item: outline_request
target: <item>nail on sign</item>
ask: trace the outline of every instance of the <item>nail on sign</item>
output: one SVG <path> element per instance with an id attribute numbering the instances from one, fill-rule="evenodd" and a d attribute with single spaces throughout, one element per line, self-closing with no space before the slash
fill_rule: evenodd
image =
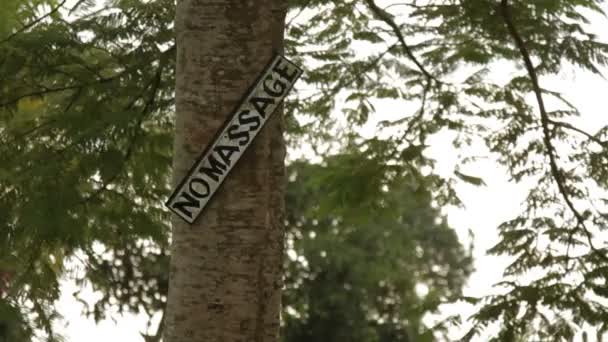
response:
<path id="1" fill-rule="evenodd" d="M 180 217 L 189 223 L 193 223 L 211 199 L 230 171 L 290 90 L 302 73 L 301 69 L 281 55 L 276 55 L 260 76 L 242 102 L 220 130 L 215 139 L 202 154 L 166 202 L 166 206 Z"/>

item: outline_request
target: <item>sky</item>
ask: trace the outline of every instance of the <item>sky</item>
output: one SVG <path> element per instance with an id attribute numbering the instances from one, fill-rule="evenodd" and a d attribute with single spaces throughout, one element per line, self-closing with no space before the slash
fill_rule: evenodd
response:
<path id="1" fill-rule="evenodd" d="M 486 186 L 478 187 L 462 184 L 456 187 L 466 208 L 448 208 L 446 212 L 450 226 L 454 227 L 463 243 L 467 243 L 469 228 L 474 234 L 475 271 L 469 280 L 464 291 L 464 295 L 477 296 L 493 293 L 492 285 L 501 279 L 503 270 L 510 260 L 503 257 L 487 256 L 485 251 L 494 245 L 498 240 L 496 227 L 501 223 L 516 216 L 520 211 L 520 205 L 525 197 L 528 185 L 509 183 L 504 168 L 500 167 L 483 146 L 472 146 L 472 152 L 488 157 L 480 160 L 474 165 L 475 175 L 483 178 Z M 82 316 L 82 304 L 75 301 L 71 294 L 79 288 L 72 281 L 66 280 L 63 284 L 61 298 L 57 304 L 59 311 L 65 318 L 59 327 L 68 342 L 144 341 L 138 332 L 146 330 L 147 318 L 131 315 L 113 315 L 114 320 L 105 320 L 97 324 L 92 320 Z M 560 91 L 580 109 L 581 117 L 571 123 L 589 132 L 594 132 L 601 127 L 608 124 L 607 106 L 604 101 L 608 93 L 608 81 L 590 73 L 581 73 L 571 69 L 565 70 L 554 77 L 540 80 L 545 87 Z M 451 172 L 457 160 L 454 153 L 445 153 L 452 150 L 450 135 L 437 136 L 431 144 L 428 154 L 438 160 L 438 171 Z M 600 40 L 608 42 L 608 18 L 595 17 L 592 22 L 592 29 L 600 36 Z M 472 307 L 461 304 L 455 304 L 443 308 L 445 314 L 456 313 L 472 313 Z M 97 295 L 87 288 L 89 293 L 87 297 L 93 299 Z M 494 74 L 500 76 L 503 70 L 495 70 Z M 459 336 L 459 332 L 454 330 L 453 337 Z M 373 128 L 368 128 L 369 134 L 373 134 Z M 378 106 L 378 112 L 382 113 L 382 106 Z"/>

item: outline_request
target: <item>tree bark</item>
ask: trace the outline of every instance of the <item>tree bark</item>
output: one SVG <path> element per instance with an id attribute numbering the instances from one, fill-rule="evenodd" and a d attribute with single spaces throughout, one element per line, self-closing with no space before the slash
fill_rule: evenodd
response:
<path id="1" fill-rule="evenodd" d="M 173 220 L 172 251 L 166 323 L 165 342 L 264 341 L 278 341 L 283 243 L 284 144 L 281 107 L 274 114 L 231 172 L 200 217 L 191 226 L 175 216 Z M 228 116 L 275 52 L 282 50 L 286 3 L 279 0 L 178 0 L 176 18 L 177 51 L 176 90 L 176 120 L 174 170 L 174 184 L 181 180 Z"/>

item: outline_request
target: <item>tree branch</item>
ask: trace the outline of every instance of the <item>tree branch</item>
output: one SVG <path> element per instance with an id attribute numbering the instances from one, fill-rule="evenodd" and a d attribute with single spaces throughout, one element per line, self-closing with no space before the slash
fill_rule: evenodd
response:
<path id="1" fill-rule="evenodd" d="M 551 131 L 549 127 L 551 121 L 547 113 L 542 93 L 537 74 L 531 60 L 530 55 L 521 36 L 515 26 L 509 6 L 508 0 L 501 0 L 500 7 L 500 12 L 505 22 L 509 34 L 514 41 L 520 53 L 529 77 L 532 83 L 533 90 L 539 109 L 543 135 L 543 141 L 549 158 L 551 175 L 557 185 L 559 192 L 577 221 L 577 226 L 583 229 L 591 250 L 606 260 L 608 259 L 602 252 L 595 247 L 592 240 L 593 236 L 586 226 L 584 217 L 575 207 L 566 188 L 565 180 L 557 164 L 556 151 L 551 139 Z"/>
<path id="2" fill-rule="evenodd" d="M 394 33 L 397 37 L 404 52 L 408 57 L 417 67 L 420 71 L 427 79 L 427 83 L 431 83 L 433 81 L 439 84 L 444 83 L 434 77 L 430 72 L 429 73 L 426 69 L 413 53 L 409 45 L 405 41 L 405 39 L 400 29 L 400 28 L 394 20 L 392 15 L 381 8 L 377 6 L 374 0 L 365 0 L 365 1 L 370 9 L 378 19 L 384 22 L 389 25 Z"/>
<path id="3" fill-rule="evenodd" d="M 20 95 L 6 102 L 0 103 L 0 108 L 17 103 L 21 100 L 25 98 L 41 96 L 45 95 L 64 91 L 68 90 L 81 89 L 93 85 L 106 83 L 118 78 L 122 75 L 122 73 L 108 78 L 96 80 L 85 84 L 77 84 L 66 86 L 54 88 L 47 88 L 43 86 L 40 86 L 45 88 L 44 89 Z"/>
<path id="4" fill-rule="evenodd" d="M 549 120 L 549 123 L 555 126 L 556 126 L 572 130 L 573 131 L 577 132 L 585 136 L 590 140 L 602 146 L 603 147 L 608 147 L 608 141 L 604 141 L 599 139 L 597 136 L 593 135 L 566 122 L 551 120 Z"/>

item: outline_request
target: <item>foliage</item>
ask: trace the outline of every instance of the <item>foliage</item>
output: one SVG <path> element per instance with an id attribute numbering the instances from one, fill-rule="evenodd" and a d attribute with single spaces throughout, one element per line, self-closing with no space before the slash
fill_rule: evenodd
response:
<path id="1" fill-rule="evenodd" d="M 309 266 L 341 267 L 339 256 L 328 251 L 341 248 L 355 265 L 353 274 L 329 274 L 359 281 L 360 297 L 383 290 L 374 284 L 391 266 L 387 259 L 367 278 L 356 275 L 369 262 L 355 251 L 369 243 L 386 244 L 386 253 L 398 253 L 387 246 L 412 236 L 388 241 L 377 233 L 398 230 L 409 207 L 400 192 L 422 184 L 425 209 L 430 196 L 438 207 L 461 204 L 453 187 L 458 181 L 482 186 L 481 176 L 461 171 L 472 162 L 466 145 L 483 143 L 509 172 L 512 182 L 534 181 L 539 185 L 530 190 L 523 213 L 500 226 L 501 240 L 490 252 L 513 256 L 513 263 L 506 271 L 500 294 L 482 299 L 466 339 L 472 339 L 494 321 L 502 330 L 493 340 L 508 341 L 524 338 L 567 341 L 587 324 L 602 332 L 608 317 L 606 304 L 608 279 L 605 236 L 608 126 L 589 133 L 572 124 L 579 111 L 546 84 L 547 77 L 569 68 L 599 73 L 608 61 L 608 47 L 589 31 L 587 13 L 603 13 L 603 0 L 497 0 L 403 1 L 388 7 L 370 0 L 293 0 L 288 20 L 286 54 L 307 67 L 303 87 L 288 104 L 289 141 L 293 148 L 309 142 L 328 163 L 323 167 L 302 167 L 315 176 L 298 191 L 321 191 L 323 196 L 297 205 L 319 204 L 313 211 L 298 209 L 307 224 L 299 228 L 330 244 L 339 238 L 352 244 L 327 247 L 293 240 L 297 254 L 310 257 Z M 159 275 L 148 257 L 163 258 L 168 236 L 168 215 L 161 205 L 167 192 L 171 153 L 171 118 L 175 63 L 172 31 L 173 1 L 113 0 L 96 9 L 93 1 L 80 1 L 68 9 L 65 2 L 8 0 L 0 4 L 0 72 L 0 263 L 2 276 L 10 275 L 9 287 L 0 300 L 3 312 L 10 312 L 18 334 L 32 334 L 28 327 L 45 328 L 51 341 L 52 304 L 59 294 L 58 283 L 70 258 L 82 253 L 87 268 L 86 279 L 106 295 L 95 309 L 101 318 L 105 307 L 115 299 L 129 311 L 141 306 L 155 310 L 163 303 L 150 294 L 150 279 Z M 440 177 L 425 149 L 433 135 L 455 131 L 454 153 L 463 157 L 451 177 Z M 383 112 L 374 138 L 361 134 L 360 127 L 374 125 L 375 109 L 381 100 L 396 104 L 391 112 Z M 324 302 L 309 303 L 299 296 L 292 304 L 311 317 L 331 308 Z M 124 293 L 116 289 L 126 286 L 118 271 L 130 264 L 147 271 L 132 271 L 139 285 Z M 452 300 L 459 287 L 434 284 L 432 289 Z M 304 276 L 295 275 L 313 291 L 332 290 Z M 506 81 L 495 81 L 491 70 L 498 68 L 512 73 Z M 420 303 L 409 287 L 402 300 L 415 306 Z M 343 235 L 332 236 L 329 228 L 336 218 Z M 422 311 L 413 314 L 408 328 L 423 334 L 415 325 Z M 398 200 L 404 203 L 402 213 L 386 202 Z M 446 229 L 441 224 L 419 226 L 423 229 Z M 288 322 L 293 327 L 305 327 L 310 321 Z M 319 260 L 320 248 L 326 248 L 329 257 Z M 122 262 L 108 270 L 113 255 Z M 382 328 L 355 333 L 383 334 Z M 347 232 L 357 226 L 362 235 Z M 338 293 L 334 299 L 348 305 Z M 317 268 L 305 272 L 320 274 Z M 403 281 L 395 274 L 391 281 Z M 361 297 L 364 304 L 374 300 Z"/>
<path id="2" fill-rule="evenodd" d="M 108 2 L 106 10 L 89 14 L 91 2 L 80 2 L 69 11 L 81 14 L 67 22 L 65 10 L 50 9 L 54 20 L 39 20 L 44 14 L 10 33 L 0 44 L 0 183 L 2 187 L 0 199 L 1 232 L 0 237 L 0 261 L 12 266 L 11 288 L 6 305 L 16 308 L 26 308 L 23 318 L 35 316 L 34 327 L 45 330 L 50 342 L 54 340 L 51 322 L 56 315 L 53 304 L 59 294 L 59 281 L 65 270 L 67 260 L 78 252 L 85 255 L 91 283 L 102 283 L 107 280 L 95 277 L 103 266 L 103 253 L 97 253 L 94 247 L 98 243 L 110 250 L 126 248 L 141 240 L 152 241 L 161 247 L 167 245 L 168 233 L 166 223 L 168 215 L 160 203 L 168 190 L 172 145 L 170 113 L 173 107 L 174 64 L 171 29 L 173 1 L 149 3 L 125 1 Z"/>
<path id="3" fill-rule="evenodd" d="M 606 175 L 603 171 L 608 155 L 608 127 L 589 133 L 571 124 L 579 112 L 562 95 L 547 88 L 543 77 L 573 67 L 597 73 L 607 64 L 608 46 L 587 30 L 588 18 L 582 13 L 602 12 L 601 1 L 509 1 L 505 0 L 400 2 L 385 9 L 371 1 L 328 1 L 307 20 L 290 26 L 290 53 L 311 67 L 305 81 L 318 87 L 320 92 L 300 97 L 296 111 L 302 114 L 316 113 L 316 120 L 310 124 L 310 140 L 320 143 L 327 137 L 322 134 L 329 125 L 347 142 L 360 143 L 368 139 L 342 127 L 359 127 L 368 122 L 376 98 L 393 97 L 419 104 L 418 110 L 400 110 L 382 114 L 389 119 L 380 123 L 379 134 L 390 135 L 385 141 L 404 153 L 414 145 L 425 145 L 430 135 L 448 130 L 456 132 L 455 148 L 483 141 L 499 162 L 507 167 L 513 182 L 536 181 L 539 186 L 530 190 L 524 212 L 499 227 L 501 240 L 490 252 L 513 256 L 513 264 L 505 270 L 505 279 L 499 285 L 502 294 L 485 298 L 465 339 L 471 339 L 493 322 L 500 323 L 501 333 L 492 340 L 507 341 L 523 335 L 542 340 L 569 340 L 587 324 L 601 331 L 608 318 L 605 288 L 608 283 L 606 240 L 601 238 L 606 226 L 605 203 Z M 436 183 L 435 195 L 442 203 L 458 203 L 451 186 L 456 179 L 478 185 L 484 180 L 464 176 L 455 169 L 454 178 Z M 493 66 L 511 72 L 512 78 L 502 82 L 494 81 L 491 74 Z M 341 125 L 333 113 L 341 107 L 347 125 Z M 465 150 L 459 149 L 463 165 L 472 162 Z M 311 51 L 310 44 L 322 47 Z M 548 107 L 549 100 L 558 104 Z M 534 279 L 535 272 L 543 275 Z"/>
<path id="4" fill-rule="evenodd" d="M 57 18 L 56 10 L 53 10 L 59 7 L 56 0 L 32 0 L 28 1 L 12 0 L 4 0 L 0 5 L 0 17 L 2 20 L 0 23 L 0 36 L 4 40 L 8 40 L 41 21 L 48 18 Z M 18 26 L 20 23 L 25 23 L 22 27 Z"/>
<path id="5" fill-rule="evenodd" d="M 343 155 L 328 158 L 328 167 L 301 161 L 290 164 L 289 171 L 292 176 L 287 188 L 288 252 L 284 296 L 284 337 L 286 341 L 308 341 L 315 340 L 338 341 L 418 341 L 422 338 L 429 339 L 443 331 L 444 326 L 427 327 L 420 321 L 426 313 L 436 313 L 439 305 L 458 298 L 467 277 L 471 271 L 471 251 L 462 248 L 454 231 L 449 228 L 436 208 L 430 207 L 431 194 L 424 189 L 424 183 L 414 183 L 409 173 L 393 177 L 391 191 L 380 191 L 376 199 L 381 205 L 375 210 L 358 206 L 358 196 L 343 196 L 340 202 L 329 201 L 315 206 L 322 194 L 344 190 L 351 168 L 344 160 L 355 156 Z M 145 312 L 150 315 L 163 310 L 168 288 L 168 256 L 165 251 L 150 245 L 130 244 L 105 252 L 101 265 L 89 265 L 89 271 L 81 280 L 89 279 L 104 296 L 88 310 L 98 320 L 111 308 L 117 308 L 119 312 Z M 158 332 L 147 335 L 148 341 L 157 341 L 164 327 L 161 323 Z M 427 295 L 417 294 L 416 285 L 431 289 Z M 326 181 L 329 172 L 334 182 Z M 422 176 L 418 181 L 429 181 Z"/>
<path id="6" fill-rule="evenodd" d="M 365 201 L 374 201 L 377 205 L 367 202 L 362 203 L 358 193 L 349 191 L 362 187 L 359 172 L 370 173 L 368 179 L 382 179 L 387 174 L 376 168 L 377 164 L 352 166 L 348 161 L 362 159 L 354 150 L 327 158 L 325 166 L 298 162 L 291 164 L 287 201 L 289 230 L 287 239 L 288 259 L 283 303 L 284 307 L 284 340 L 292 342 L 303 341 L 434 341 L 446 326 L 427 327 L 422 322 L 423 315 L 436 312 L 440 304 L 454 300 L 460 296 L 462 287 L 471 270 L 471 254 L 462 248 L 455 233 L 431 204 L 432 197 L 425 184 L 431 177 L 413 177 L 411 173 L 401 173 L 384 180 L 391 184 L 386 188 L 374 182 L 364 188 L 371 195 Z M 338 194 L 342 200 L 320 200 L 323 194 Z M 428 289 L 428 293 L 417 293 L 419 287 Z M 376 169 L 365 170 L 369 165 Z"/>

